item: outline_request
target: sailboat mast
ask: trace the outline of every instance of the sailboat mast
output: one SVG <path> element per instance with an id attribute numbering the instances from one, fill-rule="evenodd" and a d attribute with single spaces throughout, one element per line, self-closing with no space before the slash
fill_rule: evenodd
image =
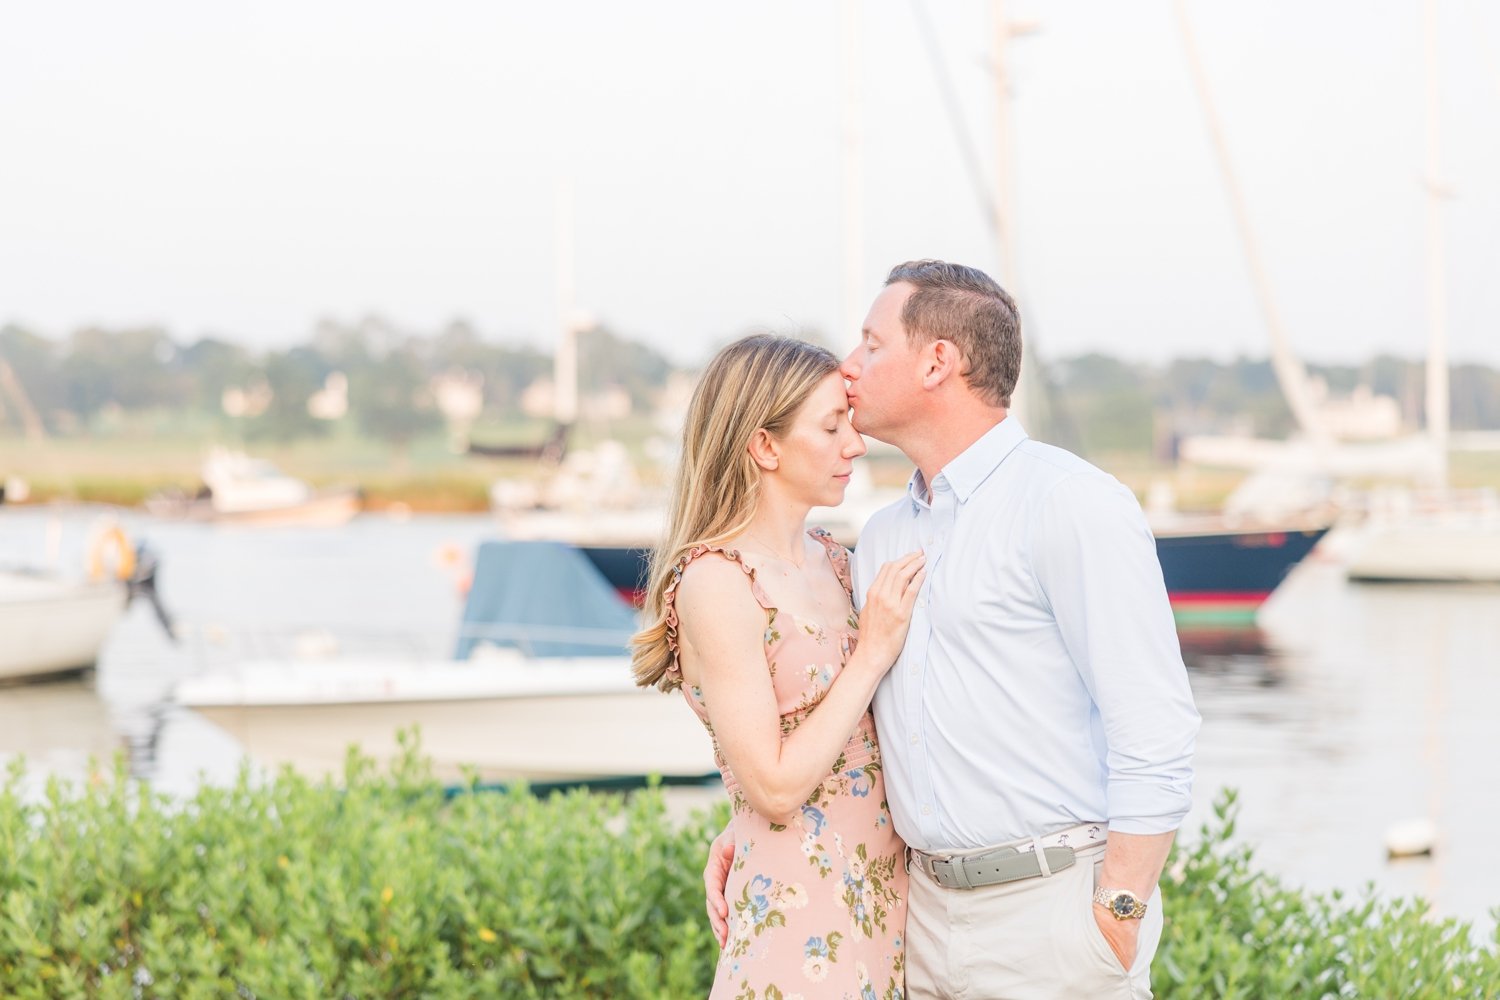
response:
<path id="1" fill-rule="evenodd" d="M 1450 399 L 1446 330 L 1446 296 L 1444 254 L 1443 200 L 1446 193 L 1439 177 L 1439 122 L 1437 30 L 1437 0 L 1426 0 L 1424 12 L 1425 118 L 1425 158 L 1428 336 L 1425 410 L 1427 433 L 1433 452 L 1435 484 L 1440 487 L 1447 486 Z"/>
<path id="2" fill-rule="evenodd" d="M 573 424 L 577 415 L 578 374 L 577 335 L 575 316 L 573 194 L 571 180 L 559 180 L 556 192 L 556 272 L 557 346 L 554 358 L 554 417 L 559 424 Z"/>
<path id="3" fill-rule="evenodd" d="M 835 345 L 857 342 L 862 327 L 866 294 L 863 285 L 863 184 L 862 161 L 863 149 L 862 58 L 860 0 L 844 0 L 842 12 L 843 72 L 843 237 L 844 283 L 841 316 L 842 327 L 833 338 Z"/>
<path id="4" fill-rule="evenodd" d="M 1273 368 L 1292 414 L 1302 432 L 1315 442 L 1324 443 L 1330 438 L 1318 417 L 1307 390 L 1308 380 L 1303 366 L 1292 350 L 1271 290 L 1270 281 L 1263 264 L 1248 212 L 1235 175 L 1218 117 L 1210 96 L 1206 76 L 1199 56 L 1184 0 L 1176 0 L 1174 7 L 1195 88 L 1199 96 L 1206 123 L 1221 170 L 1248 263 L 1255 292 L 1270 334 Z"/>
<path id="5" fill-rule="evenodd" d="M 1015 143 L 1012 119 L 1012 92 L 1008 48 L 1012 38 L 1035 30 L 1034 25 L 1013 23 L 1007 16 L 1005 0 L 991 0 L 994 39 L 991 63 L 995 88 L 993 135 L 995 146 L 993 191 L 990 203 L 999 261 L 999 278 L 1002 286 L 1025 312 L 1018 281 L 1015 191 Z M 1039 384 L 1038 360 L 1033 343 L 1026 342 L 1023 321 L 1023 360 L 1016 388 L 1012 393 L 1009 412 L 1022 424 L 1044 420 L 1046 399 L 1032 390 Z M 1039 422 L 1032 430 L 1037 432 L 1041 426 Z"/>
<path id="6" fill-rule="evenodd" d="M 1017 286 L 1016 250 L 1014 228 L 1014 179 L 1013 175 L 1014 139 L 1012 128 L 1011 87 L 1007 48 L 1014 28 L 1006 17 L 1005 0 L 992 0 L 993 29 L 995 33 L 992 63 L 995 86 L 994 117 L 994 137 L 996 148 L 993 199 L 994 226 L 1000 258 L 999 276 L 1003 287 L 1014 296 Z"/>

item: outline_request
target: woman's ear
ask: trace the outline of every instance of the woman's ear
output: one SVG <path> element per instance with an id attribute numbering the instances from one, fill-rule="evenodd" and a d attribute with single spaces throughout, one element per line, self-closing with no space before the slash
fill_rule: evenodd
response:
<path id="1" fill-rule="evenodd" d="M 775 471 L 779 466 L 779 444 L 773 435 L 763 428 L 759 428 L 753 434 L 748 445 L 748 451 L 754 462 L 764 471 Z"/>
<path id="2" fill-rule="evenodd" d="M 961 373 L 963 369 L 963 358 L 958 346 L 949 340 L 936 339 L 926 344 L 923 350 L 922 384 L 924 388 L 931 389 L 935 388 L 947 379 Z"/>

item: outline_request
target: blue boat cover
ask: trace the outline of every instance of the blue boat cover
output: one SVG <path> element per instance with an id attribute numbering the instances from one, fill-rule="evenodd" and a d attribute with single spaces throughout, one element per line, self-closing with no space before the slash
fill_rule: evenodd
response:
<path id="1" fill-rule="evenodd" d="M 609 584 L 583 553 L 568 544 L 552 541 L 493 541 L 480 544 L 476 557 L 473 584 L 462 616 L 455 657 L 466 660 L 481 642 L 515 648 L 528 655 L 548 657 L 621 655 L 628 652 L 628 639 L 638 629 L 637 612 Z"/>

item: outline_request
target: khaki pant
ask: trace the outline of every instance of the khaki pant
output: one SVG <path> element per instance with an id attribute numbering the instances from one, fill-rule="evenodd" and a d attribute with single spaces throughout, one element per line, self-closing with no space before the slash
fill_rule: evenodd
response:
<path id="1" fill-rule="evenodd" d="M 1080 852 L 1073 866 L 1048 876 L 968 890 L 948 889 L 938 885 L 913 864 L 910 878 L 906 949 L 907 997 L 912 1000 L 1078 1000 L 1087 998 L 1150 999 L 1149 966 L 1159 944 L 1163 921 L 1160 891 L 1153 894 L 1142 922 L 1139 950 L 1130 970 L 1123 968 L 1096 924 L 1092 899 L 1105 849 L 1100 845 Z"/>

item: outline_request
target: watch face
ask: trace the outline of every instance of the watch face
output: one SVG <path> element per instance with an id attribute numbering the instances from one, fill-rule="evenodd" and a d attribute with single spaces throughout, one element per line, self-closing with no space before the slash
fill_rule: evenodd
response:
<path id="1" fill-rule="evenodd" d="M 1120 918 L 1126 918 L 1133 915 L 1136 905 L 1136 899 L 1129 893 L 1120 893 L 1113 898 L 1110 904 L 1110 908 L 1115 915 Z"/>

